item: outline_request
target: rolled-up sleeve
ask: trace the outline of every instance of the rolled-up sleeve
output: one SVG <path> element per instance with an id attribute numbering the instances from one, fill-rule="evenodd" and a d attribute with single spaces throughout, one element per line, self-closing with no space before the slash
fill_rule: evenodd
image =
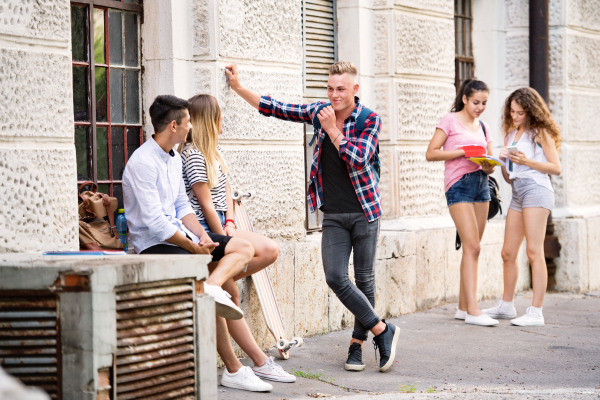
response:
<path id="1" fill-rule="evenodd" d="M 268 117 L 273 117 L 284 120 L 295 122 L 299 122 L 312 124 L 313 118 L 315 118 L 315 114 L 316 110 L 320 104 L 324 102 L 319 102 L 308 104 L 292 104 L 280 102 L 269 96 L 262 96 L 259 105 L 259 113 Z"/>
<path id="2" fill-rule="evenodd" d="M 378 137 L 381 126 L 381 121 L 379 116 L 373 113 L 365 122 L 364 128 L 362 132 L 358 137 L 355 144 L 345 138 L 341 140 L 339 147 L 339 155 L 347 164 L 358 170 L 363 169 L 369 162 L 375 152 L 378 142 Z"/>
<path id="3" fill-rule="evenodd" d="M 165 241 L 173 236 L 177 232 L 177 228 L 170 222 L 163 212 L 158 189 L 156 185 L 157 175 L 156 166 L 149 164 L 141 164 L 130 170 L 130 175 L 129 184 L 131 188 L 131 192 L 136 198 L 138 205 L 137 211 L 142 225 L 148 229 L 148 233 L 161 241 Z"/>

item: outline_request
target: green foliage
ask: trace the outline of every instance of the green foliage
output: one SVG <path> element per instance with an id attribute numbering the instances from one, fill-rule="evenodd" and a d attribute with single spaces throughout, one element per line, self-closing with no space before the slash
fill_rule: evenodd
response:
<path id="1" fill-rule="evenodd" d="M 436 393 L 438 392 L 436 388 L 437 387 L 432 386 L 426 389 L 426 393 Z"/>
<path id="2" fill-rule="evenodd" d="M 320 380 L 320 377 L 324 374 L 322 373 L 315 373 L 310 371 L 309 367 L 306 372 L 300 370 L 296 370 L 292 369 L 293 374 L 298 377 L 301 377 L 309 379 Z"/>
<path id="3" fill-rule="evenodd" d="M 417 386 L 415 385 L 407 384 L 403 385 L 397 384 L 398 387 L 400 392 L 403 393 L 415 393 L 417 389 Z"/>

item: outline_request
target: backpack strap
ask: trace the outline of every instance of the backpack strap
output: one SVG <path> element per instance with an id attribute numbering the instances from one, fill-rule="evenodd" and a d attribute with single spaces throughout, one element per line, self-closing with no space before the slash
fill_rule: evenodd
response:
<path id="1" fill-rule="evenodd" d="M 487 141 L 487 134 L 486 129 L 482 121 L 481 120 L 479 121 L 483 131 L 485 139 L 486 139 L 486 143 Z"/>

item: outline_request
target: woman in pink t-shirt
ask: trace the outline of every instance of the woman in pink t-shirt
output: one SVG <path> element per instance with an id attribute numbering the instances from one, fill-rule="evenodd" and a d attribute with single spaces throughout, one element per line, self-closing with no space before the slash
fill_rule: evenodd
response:
<path id="1" fill-rule="evenodd" d="M 455 318 L 464 319 L 466 323 L 484 326 L 498 325 L 498 321 L 482 313 L 477 302 L 477 274 L 480 243 L 487 221 L 490 197 L 488 182 L 488 175 L 494 171 L 494 167 L 485 162 L 481 166 L 465 158 L 465 150 L 460 146 L 475 145 L 483 147 L 492 156 L 492 141 L 489 126 L 481 122 L 478 118 L 486 108 L 489 92 L 487 85 L 481 81 L 468 79 L 461 86 L 453 105 L 451 112 L 442 118 L 428 147 L 426 157 L 428 161 L 445 161 L 445 171 L 444 178 L 446 198 L 450 213 L 462 242 L 463 251 L 460 272 L 459 306 Z"/>

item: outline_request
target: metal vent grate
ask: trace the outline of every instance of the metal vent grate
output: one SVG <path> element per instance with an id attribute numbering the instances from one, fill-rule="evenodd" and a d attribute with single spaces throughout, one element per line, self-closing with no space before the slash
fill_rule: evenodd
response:
<path id="1" fill-rule="evenodd" d="M 143 399 L 148 400 L 179 399 L 195 399 L 195 393 L 194 312 L 194 280 L 171 280 L 165 281 L 123 286 L 116 288 L 117 332 L 116 375 L 116 384 L 117 400 Z"/>
<path id="2" fill-rule="evenodd" d="M 6 372 L 16 377 L 27 385 L 39 387 L 47 392 L 53 400 L 60 398 L 60 337 L 58 307 L 58 298 L 55 294 L 10 296 L 0 293 L 0 363 Z"/>

